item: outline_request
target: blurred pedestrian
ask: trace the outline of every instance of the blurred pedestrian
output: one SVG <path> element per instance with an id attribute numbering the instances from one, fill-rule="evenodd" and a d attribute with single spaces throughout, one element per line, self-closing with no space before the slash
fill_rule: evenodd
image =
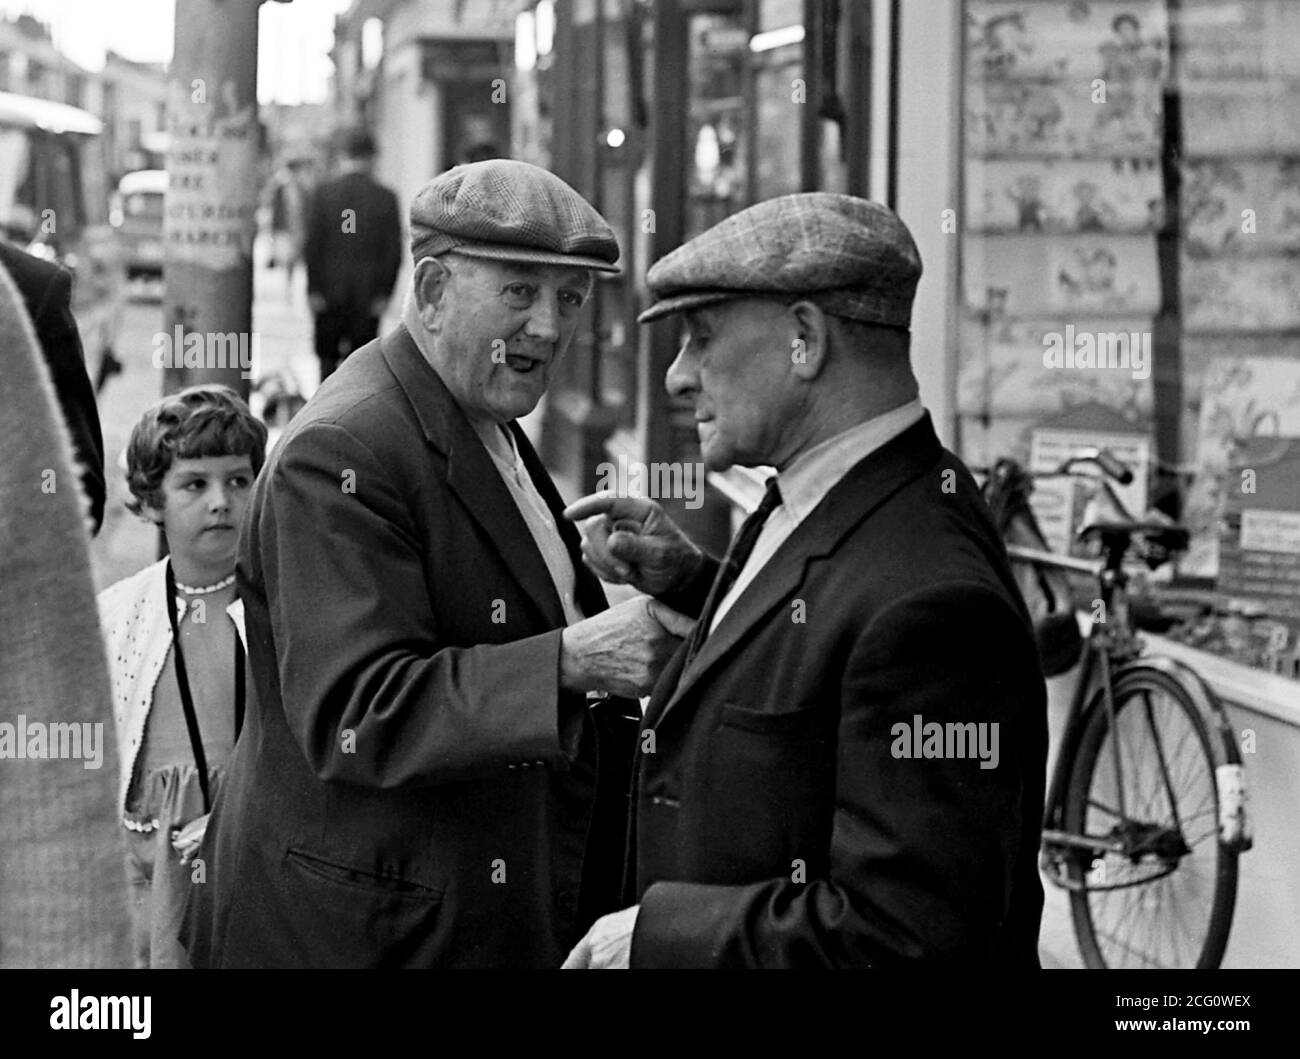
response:
<path id="1" fill-rule="evenodd" d="M 131 892 L 133 961 L 136 968 L 187 967 L 177 934 L 189 886 L 203 879 L 188 864 L 199 843 L 242 720 L 245 684 L 242 606 L 237 602 L 234 573 L 237 535 L 254 478 L 263 463 L 266 429 L 233 390 L 221 385 L 199 385 L 166 397 L 149 408 L 134 428 L 127 448 L 129 509 L 162 527 L 170 555 L 100 593 L 99 605 L 112 678 L 113 713 L 122 754 L 116 806 L 127 843 L 126 863 Z"/>
<path id="2" fill-rule="evenodd" d="M 4 381 L 0 388 L 0 666 L 0 932 L 0 968 L 71 968 L 120 967 L 126 962 L 126 889 L 113 822 L 112 799 L 117 753 L 103 714 L 110 690 L 93 602 L 94 592 L 81 503 L 76 491 L 57 485 L 72 478 L 74 463 L 52 384 L 19 291 L 6 269 L 0 269 L 0 346 L 4 351 Z"/>
<path id="3" fill-rule="evenodd" d="M 379 324 L 395 284 L 401 257 L 401 228 L 396 195 L 372 178 L 376 144 L 368 133 L 357 130 L 344 138 L 343 156 L 338 175 L 319 184 L 310 197 L 305 230 L 304 258 L 307 270 L 309 299 L 315 322 L 315 344 L 322 381 L 334 371 L 341 360 L 377 336 Z"/>
<path id="4" fill-rule="evenodd" d="M 79 331 L 71 310 L 72 278 L 66 269 L 21 251 L 0 238 L 0 267 L 7 271 L 22 296 L 62 411 L 63 420 L 70 434 L 86 505 L 86 516 L 92 535 L 97 534 L 102 524 L 106 494 L 102 433 L 95 395 L 87 371 Z"/>
<path id="5" fill-rule="evenodd" d="M 593 271 L 617 271 L 618 243 L 604 218 L 557 176 L 522 162 L 490 161 L 449 170 L 423 187 L 411 206 L 413 282 L 401 326 L 355 353 L 292 420 L 256 485 L 237 567 L 248 623 L 252 688 L 248 721 L 201 854 L 209 868 L 208 885 L 193 888 L 184 933 L 195 966 L 554 967 L 596 916 L 617 906 L 637 705 L 683 632 L 680 617 L 642 597 L 609 609 L 596 578 L 580 564 L 578 532 L 559 518 L 563 501 L 516 420 L 536 407 L 593 291 Z"/>

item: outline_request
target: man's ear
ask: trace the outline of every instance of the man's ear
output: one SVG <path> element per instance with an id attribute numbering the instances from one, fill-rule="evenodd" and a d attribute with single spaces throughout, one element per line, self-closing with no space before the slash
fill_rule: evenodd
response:
<path id="1" fill-rule="evenodd" d="M 451 272 L 443 262 L 434 257 L 424 257 L 415 266 L 413 281 L 414 300 L 417 314 L 426 330 L 433 331 L 436 324 L 440 302 L 450 280 Z"/>
<path id="2" fill-rule="evenodd" d="M 826 364 L 829 352 L 828 322 L 825 313 L 819 306 L 808 300 L 801 300 L 788 307 L 794 319 L 795 329 L 791 353 L 793 374 L 803 381 L 812 381 L 819 376 Z"/>
<path id="3" fill-rule="evenodd" d="M 140 506 L 140 517 L 144 520 L 151 522 L 162 528 L 164 521 L 164 514 L 162 509 L 142 500 Z"/>

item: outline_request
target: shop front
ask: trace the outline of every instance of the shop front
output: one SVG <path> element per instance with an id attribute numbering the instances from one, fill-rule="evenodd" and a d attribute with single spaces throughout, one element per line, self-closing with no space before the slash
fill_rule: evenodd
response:
<path id="1" fill-rule="evenodd" d="M 689 482 L 702 475 L 691 415 L 663 392 L 663 376 L 680 343 L 679 320 L 636 326 L 646 268 L 685 239 L 752 202 L 798 190 L 848 191 L 890 204 L 913 230 L 925 267 L 913 314 L 913 359 L 924 399 L 945 442 L 975 468 L 1007 455 L 1042 473 L 1082 446 L 1105 446 L 1132 466 L 1134 483 L 1117 491 L 1132 515 L 1177 520 L 1191 529 L 1190 551 L 1142 580 L 1171 643 L 1199 655 L 1237 697 L 1262 696 L 1300 726 L 1300 133 L 1300 50 L 1300 5 L 1280 0 L 879 0 L 685 0 L 541 2 L 521 10 L 514 143 L 588 193 L 619 230 L 625 273 L 602 284 L 600 298 L 549 405 L 543 443 L 552 462 L 583 493 L 609 481 L 609 466 L 681 469 L 641 480 Z M 658 498 L 697 535 L 721 548 L 736 517 L 757 502 L 763 472 L 739 469 L 708 476 L 705 490 Z M 1083 554 L 1076 531 L 1100 510 L 1096 480 L 1041 478 L 1033 505 L 1053 548 Z"/>

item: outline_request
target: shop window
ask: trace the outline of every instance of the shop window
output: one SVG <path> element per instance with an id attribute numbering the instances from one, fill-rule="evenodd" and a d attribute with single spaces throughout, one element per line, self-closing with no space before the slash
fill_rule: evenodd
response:
<path id="1" fill-rule="evenodd" d="M 688 204 L 685 239 L 695 236 L 745 205 L 746 145 L 744 141 L 746 54 L 750 37 L 743 16 L 710 14 L 693 16 L 690 23 L 689 108 L 687 127 Z"/>
<path id="2" fill-rule="evenodd" d="M 1214 589 L 1217 607 L 1242 605 L 1267 622 L 1289 623 L 1291 640 L 1300 632 L 1300 296 L 1300 49 L 1300 4 L 1274 0 L 965 0 L 964 143 L 958 406 L 962 455 L 976 465 L 1010 453 L 1045 471 L 1071 445 L 1105 443 L 1132 462 L 1137 478 L 1123 498 L 1138 516 L 1154 507 L 1189 524 L 1193 549 L 1177 564 L 1176 579 Z M 1035 503 L 1055 546 L 1069 549 L 1086 506 L 1086 491 L 1069 481 L 1041 484 Z M 1229 653 L 1238 660 L 1260 665 L 1271 631 L 1242 639 Z"/>

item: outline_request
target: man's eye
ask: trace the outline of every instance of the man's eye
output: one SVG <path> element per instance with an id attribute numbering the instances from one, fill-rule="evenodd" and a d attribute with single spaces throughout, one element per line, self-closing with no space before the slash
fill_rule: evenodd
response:
<path id="1" fill-rule="evenodd" d="M 536 293 L 536 288 L 534 285 L 525 283 L 512 283 L 505 286 L 505 291 L 510 300 L 516 302 L 531 302 Z"/>
<path id="2" fill-rule="evenodd" d="M 584 304 L 585 298 L 579 292 L 570 290 L 562 290 L 559 294 L 560 300 L 565 304 L 571 307 L 578 308 Z"/>
<path id="3" fill-rule="evenodd" d="M 230 484 L 238 488 L 248 488 L 251 484 L 251 479 L 245 475 L 240 475 L 230 478 Z"/>
<path id="4" fill-rule="evenodd" d="M 206 487 L 206 483 L 202 480 L 192 480 L 183 487 L 193 491 L 201 491 Z"/>

